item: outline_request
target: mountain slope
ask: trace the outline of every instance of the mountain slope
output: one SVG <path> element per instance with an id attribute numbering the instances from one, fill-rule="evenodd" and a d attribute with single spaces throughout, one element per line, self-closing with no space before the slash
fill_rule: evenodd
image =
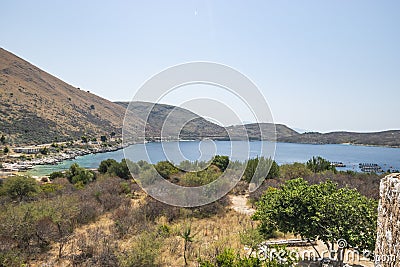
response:
<path id="1" fill-rule="evenodd" d="M 72 86 L 45 72 L 26 61 L 5 50 L 0 48 L 0 133 L 4 134 L 16 144 L 34 144 L 51 142 L 55 140 L 68 140 L 74 138 L 78 138 L 82 135 L 95 136 L 107 134 L 112 132 L 121 133 L 122 121 L 126 110 L 119 105 L 95 95 Z M 138 126 L 143 125 L 143 121 L 137 119 Z"/>
<path id="2" fill-rule="evenodd" d="M 164 138 L 175 140 L 179 138 L 188 140 L 205 138 L 222 139 L 226 139 L 227 135 L 226 130 L 222 127 L 205 119 L 198 115 L 188 110 L 170 105 L 164 104 L 155 104 L 147 102 L 132 102 L 130 106 L 128 102 L 114 102 L 125 108 L 129 108 L 129 111 L 138 116 L 144 121 L 148 122 L 146 131 L 146 136 L 150 139 L 158 139 L 161 135 L 161 130 L 162 128 Z M 150 135 L 147 131 L 150 130 Z"/>
<path id="3" fill-rule="evenodd" d="M 175 136 L 176 127 L 184 126 L 181 131 L 179 137 L 182 139 L 200 139 L 205 137 L 220 140 L 229 140 L 229 135 L 232 140 L 243 140 L 246 138 L 243 127 L 238 125 L 226 127 L 226 128 L 211 122 L 192 112 L 183 108 L 173 106 L 164 104 L 156 104 L 145 102 L 132 102 L 129 108 L 134 114 L 141 114 L 144 116 L 150 114 L 148 118 L 142 117 L 141 119 L 148 122 L 154 130 L 157 136 L 160 136 L 162 127 L 166 138 Z M 260 140 L 260 127 L 264 135 L 263 139 L 268 140 L 273 140 L 274 136 L 272 132 L 276 130 L 276 135 L 278 139 L 294 135 L 298 135 L 298 133 L 284 125 L 276 124 L 264 123 L 257 124 L 253 123 L 244 125 L 248 135 L 251 140 Z M 126 108 L 127 108 L 130 102 L 114 102 Z M 164 125 L 166 120 L 169 122 Z"/>

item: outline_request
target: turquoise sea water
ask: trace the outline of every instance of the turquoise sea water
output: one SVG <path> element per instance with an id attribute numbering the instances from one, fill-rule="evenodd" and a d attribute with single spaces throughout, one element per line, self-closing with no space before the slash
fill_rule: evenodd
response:
<path id="1" fill-rule="evenodd" d="M 249 143 L 249 150 L 247 142 L 239 141 L 233 141 L 234 146 L 228 141 L 209 141 L 205 142 L 195 141 L 187 141 L 183 142 L 170 142 L 139 144 L 133 145 L 125 149 L 125 153 L 132 161 L 145 160 L 154 163 L 168 159 L 176 164 L 185 159 L 192 160 L 209 160 L 216 154 L 229 156 L 235 160 L 244 160 L 260 155 L 261 146 L 271 146 L 269 142 L 255 141 Z M 298 162 L 305 162 L 313 156 L 321 156 L 331 161 L 340 161 L 347 165 L 346 169 L 358 171 L 358 163 L 378 163 L 385 171 L 390 168 L 396 170 L 400 170 L 400 148 L 375 147 L 346 145 L 317 145 L 285 143 L 276 143 L 275 158 L 278 164 Z M 71 164 L 75 162 L 86 168 L 97 168 L 100 162 L 105 159 L 112 158 L 118 161 L 124 158 L 124 150 L 96 154 L 92 154 L 78 157 L 74 160 L 67 160 L 55 165 L 42 165 L 36 166 L 28 172 L 31 175 L 37 176 L 50 174 L 51 172 L 55 171 L 68 169 Z M 231 154 L 232 146 L 236 148 L 234 155 Z"/>

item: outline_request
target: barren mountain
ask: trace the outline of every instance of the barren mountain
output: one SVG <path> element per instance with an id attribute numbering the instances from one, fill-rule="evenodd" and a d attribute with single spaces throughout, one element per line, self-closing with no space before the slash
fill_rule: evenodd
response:
<path id="1" fill-rule="evenodd" d="M 125 111 L 123 107 L 93 94 L 70 85 L 53 76 L 0 47 L 0 133 L 4 135 L 15 144 L 33 144 L 51 142 L 55 140 L 68 140 L 85 135 L 93 137 L 108 134 L 112 132 L 121 133 L 122 122 Z M 139 118 L 136 122 L 138 126 L 144 124 Z"/>
<path id="2" fill-rule="evenodd" d="M 299 134 L 285 125 L 266 123 L 258 123 L 247 124 L 243 127 L 238 125 L 226 127 L 226 128 L 211 122 L 192 112 L 186 109 L 164 104 L 155 104 L 147 102 L 132 102 L 128 109 L 135 114 L 140 114 L 144 116 L 140 118 L 153 127 L 155 134 L 159 136 L 162 128 L 164 137 L 177 137 L 175 133 L 177 126 L 180 129 L 179 138 L 184 139 L 192 139 L 211 138 L 217 140 L 229 140 L 230 137 L 233 140 L 242 140 L 247 139 L 245 129 L 250 140 L 261 140 L 261 130 L 263 134 L 263 140 L 274 140 L 274 130 L 278 139 Z M 115 102 L 127 109 L 129 102 Z"/>

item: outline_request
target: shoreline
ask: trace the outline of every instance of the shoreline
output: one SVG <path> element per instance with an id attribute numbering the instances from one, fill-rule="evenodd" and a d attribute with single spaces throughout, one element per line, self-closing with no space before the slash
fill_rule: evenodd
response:
<path id="1" fill-rule="evenodd" d="M 104 147 L 78 148 L 80 147 L 68 148 L 63 151 L 56 153 L 45 155 L 42 157 L 29 160 L 22 160 L 18 159 L 17 161 L 11 163 L 3 162 L 2 165 L 3 167 L 1 171 L 4 176 L 8 176 L 13 174 L 17 172 L 25 172 L 32 169 L 36 166 L 43 165 L 55 165 L 61 162 L 68 160 L 72 160 L 79 156 L 83 156 L 93 154 L 97 154 L 111 152 L 120 150 L 124 148 L 124 146 L 120 144 L 117 145 Z M 129 144 L 128 146 L 133 144 Z"/>
<path id="2" fill-rule="evenodd" d="M 110 152 L 117 151 L 129 146 L 141 143 L 142 142 L 135 142 L 126 143 L 122 143 L 111 145 L 113 146 L 99 147 L 76 147 L 66 148 L 62 151 L 56 153 L 52 153 L 49 155 L 45 155 L 39 158 L 31 159 L 32 160 L 24 159 L 25 160 L 15 159 L 17 160 L 11 163 L 2 162 L 3 167 L 0 171 L 3 177 L 9 176 L 19 172 L 24 172 L 28 171 L 32 169 L 36 166 L 43 165 L 55 165 L 61 162 L 68 160 L 72 160 L 79 156 L 83 156 L 93 154 L 97 154 Z M 356 146 L 391 148 L 400 149 L 400 147 L 364 144 L 344 143 L 306 143 L 284 142 L 279 142 L 279 141 L 275 143 L 295 144 L 306 145 L 337 145 Z M 201 141 L 200 139 L 196 140 L 191 140 L 183 139 L 181 140 L 168 140 L 169 141 L 182 142 L 197 141 Z M 166 141 L 156 140 L 147 141 L 144 143 L 160 143 Z M 249 142 L 258 141 L 269 141 L 265 140 L 249 140 Z M 217 139 L 212 141 L 222 141 Z M 241 141 L 239 140 L 231 140 L 234 141 Z"/>

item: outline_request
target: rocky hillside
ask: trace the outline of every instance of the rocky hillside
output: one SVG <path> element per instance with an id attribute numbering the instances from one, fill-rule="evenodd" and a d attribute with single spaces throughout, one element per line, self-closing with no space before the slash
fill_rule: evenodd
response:
<path id="1" fill-rule="evenodd" d="M 5 50 L 0 48 L 0 134 L 4 134 L 10 142 L 17 144 L 34 144 L 51 142 L 55 140 L 66 140 L 78 138 L 83 135 L 96 136 L 107 134 L 112 132 L 121 133 L 122 122 L 125 111 L 123 107 L 93 94 L 70 85 L 36 67 L 28 62 Z M 138 126 L 143 125 L 139 118 L 136 122 Z"/>

